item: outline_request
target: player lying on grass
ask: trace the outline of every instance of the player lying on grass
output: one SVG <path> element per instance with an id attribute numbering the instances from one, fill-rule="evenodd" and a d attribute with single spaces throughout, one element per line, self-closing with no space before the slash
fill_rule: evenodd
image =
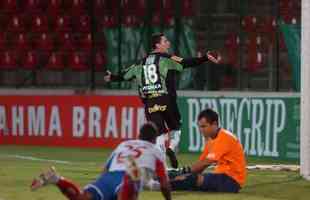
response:
<path id="1" fill-rule="evenodd" d="M 205 148 L 198 161 L 189 167 L 185 167 L 181 170 L 185 173 L 176 177 L 170 173 L 170 182 L 172 190 L 193 190 L 219 192 L 228 192 L 237 193 L 245 183 L 246 175 L 246 162 L 243 149 L 241 144 L 235 136 L 231 132 L 219 127 L 218 120 L 218 114 L 214 111 L 210 109 L 206 109 L 199 114 L 198 119 L 199 130 L 205 139 Z M 213 173 L 202 173 L 209 165 L 215 165 Z"/>
<path id="2" fill-rule="evenodd" d="M 56 185 L 66 197 L 71 200 L 133 200 L 137 199 L 139 192 L 143 186 L 148 184 L 148 183 L 153 177 L 157 177 L 159 180 L 162 193 L 166 200 L 171 200 L 170 186 L 169 183 L 163 156 L 159 149 L 155 145 L 156 137 L 158 133 L 157 127 L 152 123 L 145 123 L 140 130 L 139 140 L 131 140 L 121 143 L 112 153 L 106 164 L 103 172 L 96 181 L 85 186 L 82 190 L 72 182 L 58 174 L 53 167 L 49 170 L 33 180 L 31 187 L 33 191 L 49 184 Z"/>

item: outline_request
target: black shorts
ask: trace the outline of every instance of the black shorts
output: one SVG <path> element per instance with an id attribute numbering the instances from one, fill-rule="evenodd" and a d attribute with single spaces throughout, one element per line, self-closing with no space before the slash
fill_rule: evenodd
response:
<path id="1" fill-rule="evenodd" d="M 200 174 L 191 173 L 180 175 L 185 177 L 182 179 L 175 179 L 176 175 L 177 172 L 171 171 L 168 173 L 170 179 L 171 189 L 175 191 L 185 190 L 190 191 L 196 191 L 217 192 L 221 192 L 238 193 L 241 188 L 239 184 L 232 178 L 229 176 L 225 174 L 217 174 L 213 173 L 201 174 L 203 177 L 203 181 L 202 185 L 198 186 L 197 185 L 197 179 L 199 175 Z"/>
<path id="2" fill-rule="evenodd" d="M 176 99 L 176 97 L 170 97 L 165 95 L 165 96 L 158 97 L 149 99 L 144 99 L 143 102 L 145 106 L 145 111 L 146 119 L 156 124 L 159 130 L 160 135 L 161 134 L 166 132 L 169 130 L 179 130 L 181 126 L 181 118 L 177 104 Z"/>
<path id="3" fill-rule="evenodd" d="M 241 188 L 239 184 L 232 178 L 229 176 L 225 174 L 221 174 L 207 173 L 208 174 L 203 174 L 204 178 L 203 184 L 199 187 L 199 190 L 204 191 L 223 192 L 227 192 L 238 193 Z"/>

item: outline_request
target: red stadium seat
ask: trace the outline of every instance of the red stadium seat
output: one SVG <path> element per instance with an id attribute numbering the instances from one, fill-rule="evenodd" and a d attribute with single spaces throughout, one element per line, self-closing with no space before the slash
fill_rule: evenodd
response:
<path id="1" fill-rule="evenodd" d="M 161 20 L 160 13 L 155 13 L 152 17 L 152 25 L 159 26 L 161 24 Z"/>
<path id="2" fill-rule="evenodd" d="M 111 0 L 106 0 L 106 2 L 105 2 L 107 6 L 106 12 L 109 14 L 116 16 L 118 15 L 119 11 L 119 1 Z M 122 2 L 121 3 L 122 5 Z"/>
<path id="3" fill-rule="evenodd" d="M 93 44 L 96 50 L 98 50 L 102 51 L 106 50 L 106 37 L 105 39 L 104 35 L 97 35 L 94 39 L 94 44 Z"/>
<path id="4" fill-rule="evenodd" d="M 99 16 L 100 15 L 107 9 L 106 0 L 94 0 L 94 8 L 93 8 L 95 16 Z"/>
<path id="5" fill-rule="evenodd" d="M 56 21 L 54 23 L 54 30 L 57 32 L 70 32 L 72 31 L 71 26 L 70 17 L 66 15 L 60 15 L 56 17 Z"/>
<path id="6" fill-rule="evenodd" d="M 145 16 L 147 8 L 146 7 L 146 0 L 137 0 L 135 13 L 136 15 L 141 17 Z"/>
<path id="7" fill-rule="evenodd" d="M 173 14 L 175 9 L 174 2 L 174 0 L 165 0 L 161 1 L 153 1 L 154 5 L 153 4 L 154 8 L 154 12 L 157 13 L 161 13 L 163 8 L 164 13 L 163 11 L 163 13 Z"/>
<path id="8" fill-rule="evenodd" d="M 254 33 L 255 34 L 249 34 L 247 38 L 246 37 L 246 41 L 245 44 L 247 49 L 254 49 L 255 46 L 256 48 L 261 45 L 261 42 L 258 34 Z"/>
<path id="9" fill-rule="evenodd" d="M 252 49 L 248 52 L 248 56 L 246 62 L 246 70 L 250 72 L 255 72 L 261 69 L 264 65 L 264 61 L 262 52 L 256 50 L 256 49 Z"/>
<path id="10" fill-rule="evenodd" d="M 103 53 L 99 52 L 96 52 L 94 58 L 94 63 L 93 61 L 95 68 L 95 70 L 98 71 L 103 71 L 105 70 L 105 66 L 107 62 L 105 57 Z"/>
<path id="11" fill-rule="evenodd" d="M 162 18 L 161 17 L 161 13 L 155 13 L 152 17 L 152 24 L 156 26 L 160 26 L 163 23 L 163 25 L 170 26 L 174 24 L 175 23 L 174 20 L 173 16 L 170 14 L 164 14 L 163 21 L 163 22 L 161 22 Z"/>
<path id="12" fill-rule="evenodd" d="M 276 17 L 272 16 L 266 16 L 262 21 L 259 28 L 260 32 L 267 33 L 267 34 L 274 33 L 276 30 L 277 23 L 276 21 Z"/>
<path id="13" fill-rule="evenodd" d="M 13 15 L 13 17 L 12 15 L 10 19 L 9 17 L 9 23 L 7 29 L 10 32 L 23 32 L 25 30 L 24 21 L 23 23 L 23 18 L 21 16 L 17 15 Z"/>
<path id="14" fill-rule="evenodd" d="M 46 66 L 46 69 L 53 70 L 63 70 L 65 69 L 64 60 L 64 54 L 61 52 L 52 52 L 48 59 L 48 62 Z"/>
<path id="15" fill-rule="evenodd" d="M 279 46 L 280 50 L 286 50 L 286 46 L 283 34 L 281 31 L 280 33 L 279 36 L 280 34 L 279 39 Z"/>
<path id="16" fill-rule="evenodd" d="M 53 50 L 54 48 L 54 43 L 52 38 L 51 35 L 50 35 L 46 33 L 42 33 L 37 37 L 36 37 L 34 41 L 34 45 L 37 50 L 48 52 Z"/>
<path id="17" fill-rule="evenodd" d="M 60 50 L 67 51 L 72 51 L 74 50 L 76 45 L 75 46 L 75 41 L 71 33 L 59 33 L 57 36 L 57 43 Z"/>
<path id="18" fill-rule="evenodd" d="M 73 2 L 73 0 L 63 0 L 63 6 L 66 12 L 70 12 L 69 11 L 72 6 Z"/>
<path id="19" fill-rule="evenodd" d="M 165 21 L 165 25 L 169 26 L 173 26 L 175 22 L 174 19 L 173 15 L 169 14 L 165 15 L 165 19 L 164 17 Z"/>
<path id="20" fill-rule="evenodd" d="M 239 36 L 235 33 L 230 33 L 225 41 L 225 46 L 229 48 L 235 49 L 238 48 L 239 44 L 240 44 L 240 40 Z"/>
<path id="21" fill-rule="evenodd" d="M 291 0 L 279 0 L 279 3 L 280 15 L 283 15 L 281 16 L 288 14 L 292 11 L 294 6 L 293 5 L 293 1 Z"/>
<path id="22" fill-rule="evenodd" d="M 146 0 L 123 0 L 122 3 L 122 4 L 124 15 L 126 15 L 141 16 L 139 17 L 145 16 L 146 8 Z"/>
<path id="23" fill-rule="evenodd" d="M 0 15 L 0 32 L 6 30 L 7 22 L 9 17 L 10 16 L 6 14 L 4 15 Z M 1 13 L 1 9 L 0 7 L 0 11 Z"/>
<path id="24" fill-rule="evenodd" d="M 75 71 L 81 71 L 88 70 L 89 68 L 87 64 L 87 59 L 88 55 L 86 53 L 78 52 L 72 52 L 68 54 L 67 65 L 69 68 Z"/>
<path id="25" fill-rule="evenodd" d="M 2 32 L 0 32 L 0 50 L 6 50 L 7 49 L 7 45 L 8 41 L 7 42 L 6 34 Z"/>
<path id="26" fill-rule="evenodd" d="M 276 36 L 276 25 L 277 27 L 276 18 L 273 16 L 268 16 L 262 19 L 264 20 L 261 20 L 261 23 L 259 27 L 258 28 L 258 32 L 262 34 L 263 41 L 265 37 L 267 41 L 264 41 L 264 47 L 268 48 L 270 45 L 274 45 L 275 44 Z"/>
<path id="27" fill-rule="evenodd" d="M 104 14 L 117 15 L 118 11 L 118 1 L 112 0 L 94 0 L 94 12 L 95 16 L 100 16 Z M 122 1 L 123 5 L 124 3 L 126 4 L 125 0 Z M 123 12 L 125 12 L 127 11 L 123 9 Z M 130 0 L 133 1 L 135 0 Z"/>
<path id="28" fill-rule="evenodd" d="M 189 17 L 194 16 L 194 12 L 195 4 L 196 0 L 183 0 L 181 5 L 181 12 L 182 16 Z"/>
<path id="29" fill-rule="evenodd" d="M 71 15 L 76 16 L 78 16 L 84 13 L 85 13 L 86 9 L 86 4 L 85 0 L 72 0 L 72 3 L 69 9 L 70 9 Z M 71 2 L 67 0 L 66 0 L 65 2 Z"/>
<path id="30" fill-rule="evenodd" d="M 91 30 L 90 21 L 90 17 L 87 15 L 82 15 L 78 17 L 77 18 L 75 25 L 74 23 L 75 29 L 74 27 L 75 31 L 82 32 L 90 32 Z"/>
<path id="31" fill-rule="evenodd" d="M 262 50 L 267 52 L 270 47 L 274 45 L 272 42 L 270 37 L 272 36 L 265 34 L 257 34 L 257 42 L 258 50 Z"/>
<path id="32" fill-rule="evenodd" d="M 280 16 L 282 17 L 285 23 L 290 24 L 295 24 L 300 23 L 300 20 L 298 16 L 300 16 L 301 11 L 300 9 L 300 5 L 301 1 L 300 0 L 296 1 L 292 0 L 280 0 L 279 3 Z"/>
<path id="33" fill-rule="evenodd" d="M 117 25 L 116 17 L 112 15 L 105 15 L 101 18 L 100 19 L 98 26 L 98 29 L 101 30 L 103 28 L 115 28 Z"/>
<path id="34" fill-rule="evenodd" d="M 238 54 L 240 46 L 240 40 L 238 35 L 234 33 L 231 33 L 227 38 L 225 41 L 225 45 L 224 45 L 228 52 L 227 53 L 227 63 L 233 66 L 234 67 L 238 67 L 239 61 L 238 63 L 239 58 L 239 54 Z"/>
<path id="35" fill-rule="evenodd" d="M 2 4 L 2 8 L 4 12 L 11 13 L 16 13 L 18 9 L 17 4 L 17 0 L 3 0 Z"/>
<path id="36" fill-rule="evenodd" d="M 18 63 L 17 59 L 18 57 L 16 52 L 12 51 L 2 51 L 4 52 L 0 52 L 0 69 L 5 70 L 16 70 L 18 67 Z"/>
<path id="37" fill-rule="evenodd" d="M 92 47 L 92 35 L 89 33 L 84 33 L 86 34 L 82 34 L 79 38 L 79 48 L 83 50 L 90 51 Z"/>
<path id="38" fill-rule="evenodd" d="M 284 22 L 288 24 L 296 24 L 300 23 L 300 19 L 298 19 L 298 17 L 291 14 L 287 15 L 284 15 L 283 18 Z"/>
<path id="39" fill-rule="evenodd" d="M 123 19 L 123 25 L 126 27 L 133 27 L 138 26 L 142 24 L 142 21 L 140 20 L 139 19 L 137 16 L 133 15 L 125 15 Z"/>
<path id="40" fill-rule="evenodd" d="M 126 14 L 134 12 L 134 7 L 137 5 L 136 2 L 137 4 L 136 0 L 124 0 L 120 3 L 122 3 L 122 8 L 123 10 Z"/>
<path id="41" fill-rule="evenodd" d="M 264 64 L 263 54 L 260 49 L 260 45 L 259 37 L 255 34 L 251 34 L 253 35 L 250 35 L 246 44 L 247 55 L 246 60 L 246 69 L 251 72 L 255 72 L 262 68 Z"/>
<path id="42" fill-rule="evenodd" d="M 49 31 L 48 20 L 47 16 L 45 15 L 37 15 L 32 18 L 32 20 L 31 27 L 32 31 L 39 32 L 47 32 Z"/>
<path id="43" fill-rule="evenodd" d="M 254 16 L 245 16 L 242 20 L 242 24 L 244 31 L 249 33 L 256 32 L 257 30 L 257 24 L 258 26 L 257 18 Z"/>
<path id="44" fill-rule="evenodd" d="M 221 79 L 221 84 L 220 82 L 221 86 L 219 86 L 223 89 L 224 88 L 235 88 L 236 86 L 236 82 L 235 77 L 231 76 L 233 75 L 228 74 L 224 74 Z"/>
<path id="45" fill-rule="evenodd" d="M 48 11 L 49 16 L 56 16 L 63 12 L 62 5 L 62 0 L 49 0 L 47 8 L 47 13 Z"/>
<path id="46" fill-rule="evenodd" d="M 40 4 L 40 0 L 25 0 L 24 10 L 28 13 L 42 13 L 42 9 Z"/>
<path id="47" fill-rule="evenodd" d="M 165 10 L 165 12 L 172 13 L 175 9 L 174 1 L 175 2 L 176 1 L 172 0 L 163 0 L 163 6 Z"/>
<path id="48" fill-rule="evenodd" d="M 301 15 L 302 5 L 301 7 L 302 1 L 300 0 L 294 0 L 293 3 L 293 14 L 296 16 L 301 16 Z"/>
<path id="49" fill-rule="evenodd" d="M 24 33 L 20 33 L 14 36 L 13 37 L 12 44 L 12 48 L 16 50 L 17 51 L 26 51 L 30 49 L 31 48 L 31 44 L 29 38 Z"/>
<path id="50" fill-rule="evenodd" d="M 22 57 L 21 64 L 21 68 L 29 70 L 33 70 L 36 69 L 39 63 L 39 58 L 37 53 L 35 52 L 37 51 L 27 51 L 27 53 L 26 51 Z"/>

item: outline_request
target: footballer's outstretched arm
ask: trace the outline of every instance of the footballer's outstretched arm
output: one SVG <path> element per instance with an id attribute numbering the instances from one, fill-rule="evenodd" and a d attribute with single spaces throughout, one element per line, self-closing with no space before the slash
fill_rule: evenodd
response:
<path id="1" fill-rule="evenodd" d="M 171 56 L 171 59 L 183 65 L 184 68 L 188 68 L 198 66 L 210 60 L 212 62 L 218 64 L 220 60 L 218 57 L 214 56 L 211 52 L 208 52 L 204 55 L 199 57 L 183 58 L 176 56 L 175 55 Z"/>
<path id="2" fill-rule="evenodd" d="M 124 70 L 119 74 L 118 75 L 112 74 L 108 69 L 106 72 L 104 76 L 104 78 L 105 82 L 116 81 L 114 82 L 126 81 L 130 81 L 134 79 L 135 79 L 135 75 L 136 65 L 131 65 L 130 67 Z"/>
<path id="3" fill-rule="evenodd" d="M 105 82 L 108 82 L 113 81 L 111 82 L 118 81 L 124 81 L 124 79 L 122 75 L 118 75 L 112 74 L 109 70 L 105 72 L 104 78 Z"/>

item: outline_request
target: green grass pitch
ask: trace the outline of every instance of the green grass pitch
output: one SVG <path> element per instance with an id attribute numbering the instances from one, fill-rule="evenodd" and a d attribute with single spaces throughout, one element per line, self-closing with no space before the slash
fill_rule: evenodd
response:
<path id="1" fill-rule="evenodd" d="M 0 200 L 66 200 L 56 187 L 49 186 L 41 189 L 35 192 L 31 192 L 29 188 L 32 178 L 43 170 L 52 165 L 56 166 L 57 170 L 64 176 L 79 183 L 80 187 L 90 182 L 98 176 L 102 165 L 105 161 L 111 150 L 99 149 L 59 148 L 23 146 L 10 146 L 0 145 Z M 232 194 L 197 192 L 173 192 L 173 199 L 178 200 L 258 200 L 264 199 L 269 200 L 298 200 L 310 198 L 310 182 L 305 181 L 300 177 L 298 172 L 291 172 L 257 171 L 249 171 L 246 185 L 239 194 Z M 139 200 L 159 200 L 163 198 L 159 192 L 154 192 L 144 191 L 140 196 Z M 198 154 L 179 154 L 181 165 L 188 165 L 193 162 L 198 158 Z M 258 159 L 248 158 L 248 164 L 256 164 L 275 163 L 280 162 L 270 159 Z M 28 158 L 36 158 L 36 160 L 28 160 Z M 67 161 L 63 163 L 54 161 Z"/>

